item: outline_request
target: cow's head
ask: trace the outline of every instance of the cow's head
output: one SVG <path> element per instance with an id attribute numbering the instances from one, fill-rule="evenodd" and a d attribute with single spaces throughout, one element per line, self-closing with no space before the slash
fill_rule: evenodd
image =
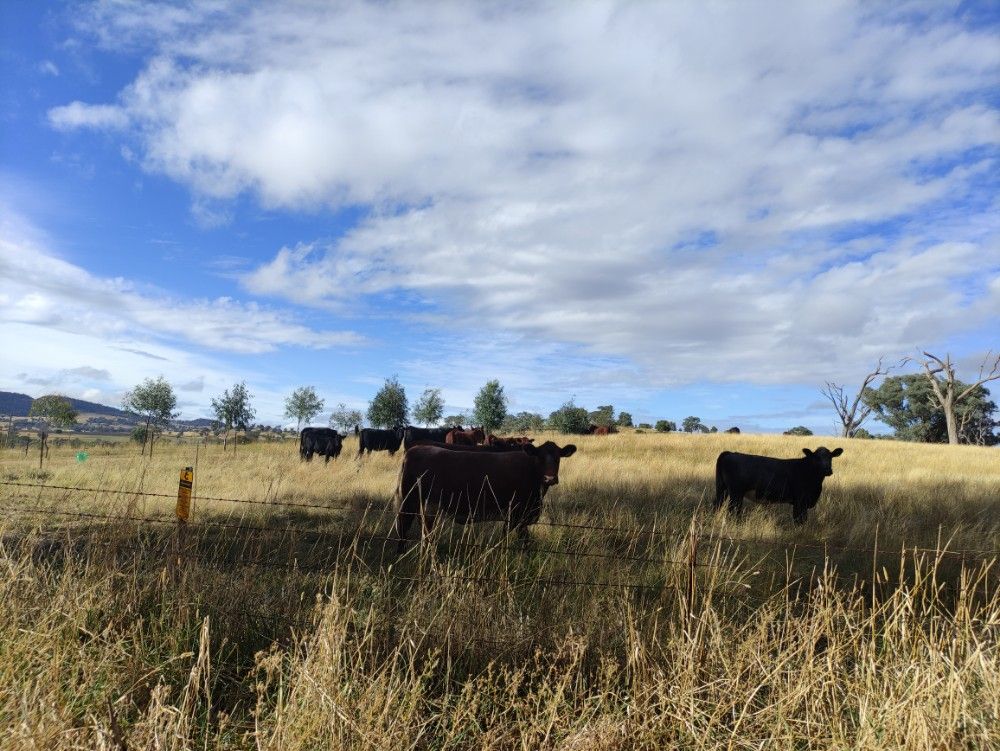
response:
<path id="1" fill-rule="evenodd" d="M 819 469 L 825 477 L 833 474 L 832 467 L 832 459 L 841 455 L 843 452 L 843 448 L 837 448 L 831 451 L 825 447 L 821 446 L 814 452 L 807 448 L 803 448 L 803 452 L 813 465 Z"/>
<path id="2" fill-rule="evenodd" d="M 577 447 L 571 444 L 560 447 L 552 441 L 548 441 L 537 447 L 531 444 L 524 444 L 521 449 L 530 456 L 534 456 L 540 464 L 543 486 L 547 488 L 559 483 L 558 477 L 560 460 L 563 457 L 568 457 L 575 453 Z"/>

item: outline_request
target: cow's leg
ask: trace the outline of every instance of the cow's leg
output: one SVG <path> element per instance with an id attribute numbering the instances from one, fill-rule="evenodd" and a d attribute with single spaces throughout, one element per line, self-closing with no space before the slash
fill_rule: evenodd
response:
<path id="1" fill-rule="evenodd" d="M 744 494 L 742 491 L 734 491 L 730 489 L 729 494 L 729 509 L 731 514 L 738 515 L 741 513 L 742 509 Z"/>
<path id="2" fill-rule="evenodd" d="M 793 505 L 793 519 L 796 524 L 801 525 L 806 522 L 808 514 L 808 507 L 806 503 L 797 500 Z"/>
<path id="3" fill-rule="evenodd" d="M 397 542 L 397 555 L 403 554 L 405 546 L 407 533 L 412 522 L 415 516 L 420 513 L 419 496 L 413 491 L 399 502 L 399 509 L 394 527 L 394 536 Z"/>
<path id="4" fill-rule="evenodd" d="M 727 492 L 726 485 L 721 473 L 717 473 L 716 482 L 716 492 L 713 507 L 715 510 L 719 510 L 724 503 Z"/>
<path id="5" fill-rule="evenodd" d="M 325 454 L 324 455 L 324 464 L 326 465 L 329 463 L 330 459 L 330 454 L 329 452 Z"/>

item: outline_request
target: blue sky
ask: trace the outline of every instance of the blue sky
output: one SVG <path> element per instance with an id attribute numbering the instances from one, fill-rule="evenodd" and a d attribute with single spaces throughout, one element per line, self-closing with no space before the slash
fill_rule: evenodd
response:
<path id="1" fill-rule="evenodd" d="M 831 433 L 835 416 L 818 394 L 825 380 L 858 383 L 878 358 L 950 351 L 967 372 L 1000 343 L 1000 169 L 1000 38 L 996 4 L 696 3 L 409 4 L 229 3 L 0 3 L 0 388 L 38 395 L 54 391 L 113 404 L 138 380 L 162 374 L 178 387 L 184 416 L 203 416 L 210 398 L 239 379 L 249 382 L 262 422 L 280 420 L 282 398 L 298 385 L 313 384 L 328 402 L 364 406 L 385 377 L 397 373 L 413 398 L 425 387 L 442 387 L 450 411 L 466 410 L 483 382 L 499 377 L 516 409 L 547 413 L 571 397 L 588 407 L 610 402 L 643 420 L 698 415 L 710 424 L 777 431 L 798 423 Z"/>

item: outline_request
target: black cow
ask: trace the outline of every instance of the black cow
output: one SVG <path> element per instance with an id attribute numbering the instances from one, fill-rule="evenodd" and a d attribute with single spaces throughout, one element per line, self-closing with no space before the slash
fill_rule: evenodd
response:
<path id="1" fill-rule="evenodd" d="M 551 441 L 537 447 L 528 444 L 518 449 L 505 451 L 433 446 L 414 446 L 405 453 L 395 499 L 398 512 L 394 528 L 398 553 L 404 549 L 407 530 L 415 517 L 420 516 L 424 536 L 432 530 L 436 515 L 443 513 L 461 524 L 494 520 L 506 520 L 509 528 L 523 531 L 540 517 L 543 499 L 549 487 L 558 483 L 560 458 L 570 456 L 577 450 L 573 444 L 561 448 Z"/>
<path id="2" fill-rule="evenodd" d="M 421 428 L 414 426 L 409 426 L 405 429 L 403 445 L 404 449 L 408 449 L 419 442 L 425 441 L 444 442 L 447 435 L 451 430 L 462 430 L 462 426 L 457 425 L 440 428 Z"/>
<path id="3" fill-rule="evenodd" d="M 307 427 L 302 430 L 300 436 L 300 459 L 310 463 L 314 453 L 325 457 L 325 463 L 328 463 L 331 458 L 335 459 L 341 454 L 343 437 L 335 430 L 328 428 L 315 428 Z"/>
<path id="4" fill-rule="evenodd" d="M 832 475 L 832 459 L 844 453 L 842 447 L 831 451 L 821 446 L 814 452 L 807 448 L 803 448 L 804 458 L 796 459 L 782 459 L 731 452 L 722 452 L 717 459 L 715 509 L 720 508 L 727 496 L 731 511 L 740 512 L 744 494 L 754 490 L 756 500 L 792 504 L 793 520 L 800 525 L 806 521 L 808 510 L 817 504 L 822 488 L 823 478 Z"/>
<path id="5" fill-rule="evenodd" d="M 740 434 L 741 432 L 740 428 L 735 426 L 730 428 L 725 431 L 724 432 L 728 434 Z"/>
<path id="6" fill-rule="evenodd" d="M 365 428 L 360 430 L 358 458 L 366 452 L 379 451 L 388 451 L 391 457 L 399 448 L 403 440 L 404 432 L 404 427 L 398 427 L 391 429 L 379 429 Z"/>

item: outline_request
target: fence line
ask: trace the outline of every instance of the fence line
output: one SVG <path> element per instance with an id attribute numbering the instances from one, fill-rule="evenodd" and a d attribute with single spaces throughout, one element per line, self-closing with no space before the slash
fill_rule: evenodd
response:
<path id="1" fill-rule="evenodd" d="M 888 547 L 880 549 L 825 542 L 781 541 L 709 533 L 702 536 L 703 540 L 778 547 L 786 550 L 802 548 L 830 551 L 855 552 L 870 555 L 894 556 L 901 552 Z M 26 483 L 6 480 L 0 482 L 0 486 L 23 487 L 176 499 L 176 494 L 160 493 L 145 491 Z M 199 495 L 192 498 L 196 501 L 216 501 L 250 505 L 285 506 L 327 511 L 341 510 L 347 507 L 289 501 L 246 499 Z M 962 549 L 950 550 L 903 545 L 903 551 L 955 557 L 983 557 L 988 558 L 1000 556 L 1000 551 L 983 549 Z M 637 530 L 614 526 L 545 521 L 538 520 L 532 524 L 537 526 L 598 531 L 635 536 Z M 262 531 L 294 531 L 317 535 L 318 531 L 292 527 L 280 528 L 218 522 L 198 522 L 204 525 Z M 650 563 L 682 562 L 594 553 L 589 554 L 549 549 L 546 553 L 638 561 Z M 116 516 L 110 518 L 158 523 L 173 523 L 172 519 L 159 520 L 152 518 Z M 50 513 L 74 516 L 88 516 L 82 512 L 68 512 L 45 509 L 34 509 L 38 513 Z M 647 535 L 678 535 L 677 531 L 649 529 L 641 532 Z"/>

